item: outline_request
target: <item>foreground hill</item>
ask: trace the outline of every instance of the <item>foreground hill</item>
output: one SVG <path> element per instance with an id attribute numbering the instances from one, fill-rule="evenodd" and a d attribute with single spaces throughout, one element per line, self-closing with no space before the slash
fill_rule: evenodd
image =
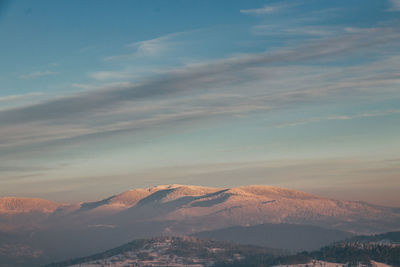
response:
<path id="1" fill-rule="evenodd" d="M 400 231 L 396 231 L 398 232 L 391 232 L 380 234 L 372 235 L 368 235 L 356 236 L 347 240 L 350 242 L 369 243 L 374 243 L 391 244 L 395 244 L 400 245 Z"/>
<path id="2" fill-rule="evenodd" d="M 344 241 L 338 242 L 309 253 L 305 252 L 292 256 L 285 257 L 284 266 L 302 267 L 309 266 L 323 266 L 327 267 L 344 266 L 364 266 L 385 267 L 389 266 L 400 267 L 400 232 L 390 232 L 382 234 L 367 236 L 356 236 Z M 246 264 L 246 262 L 242 260 L 241 264 Z"/>
<path id="3" fill-rule="evenodd" d="M 95 202 L 76 203 L 65 205 L 42 200 L 16 199 L 12 201 L 4 198 L 0 200 L 3 203 L 18 203 L 3 205 L 7 208 L 0 209 L 0 257 L 5 254 L 9 260 L 18 260 L 19 264 L 34 262 L 43 263 L 94 254 L 136 239 L 164 235 L 172 236 L 179 235 L 190 235 L 201 232 L 233 227 L 255 226 L 262 224 L 286 224 L 305 225 L 361 234 L 377 233 L 398 230 L 400 226 L 400 209 L 375 205 L 361 202 L 334 200 L 298 191 L 269 186 L 246 186 L 231 188 L 219 188 L 179 185 L 165 185 L 147 188 L 130 190 Z M 318 231 L 314 231 L 311 240 L 317 241 L 304 249 L 316 248 L 332 241 L 332 235 L 325 235 Z M 293 231 L 292 240 L 286 239 L 284 243 L 272 242 L 286 249 L 301 249 L 296 244 L 295 236 L 301 235 L 301 227 Z M 268 229 L 255 227 L 253 235 L 267 236 Z M 271 245 L 271 240 L 264 242 L 245 240 L 246 244 Z M 282 234 L 282 240 L 290 236 Z M 270 235 L 269 239 L 276 238 Z"/>
<path id="4" fill-rule="evenodd" d="M 400 266 L 400 246 L 390 241 L 384 244 L 370 243 L 361 243 L 349 241 L 342 241 L 313 252 L 304 252 L 293 255 L 287 255 L 282 251 L 253 246 L 237 245 L 232 243 L 187 237 L 158 237 L 153 238 L 137 240 L 110 250 L 90 256 L 47 265 L 47 267 L 95 267 L 112 266 L 116 267 L 129 266 L 223 266 L 269 266 L 284 267 L 288 266 L 299 267 L 313 266 L 317 267 L 360 266 Z"/>
<path id="5" fill-rule="evenodd" d="M 283 253 L 277 250 L 251 246 L 235 245 L 235 244 L 217 241 L 196 239 L 192 237 L 158 237 L 153 238 L 137 240 L 110 250 L 90 256 L 47 265 L 47 267 L 60 267 L 71 266 L 75 267 L 82 266 L 92 267 L 113 266 L 117 267 L 121 266 L 213 266 L 221 264 L 231 264 L 234 262 L 239 261 L 245 258 L 262 257 L 266 260 L 272 261 L 277 256 Z"/>

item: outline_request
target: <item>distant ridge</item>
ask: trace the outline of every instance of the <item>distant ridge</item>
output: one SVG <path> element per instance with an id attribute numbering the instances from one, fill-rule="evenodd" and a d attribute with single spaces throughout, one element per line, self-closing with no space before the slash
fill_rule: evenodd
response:
<path id="1" fill-rule="evenodd" d="M 0 200 L 0 213 L 18 213 L 35 212 L 50 213 L 56 210 L 61 204 L 54 202 L 42 199 L 36 198 L 10 197 L 2 197 Z"/>

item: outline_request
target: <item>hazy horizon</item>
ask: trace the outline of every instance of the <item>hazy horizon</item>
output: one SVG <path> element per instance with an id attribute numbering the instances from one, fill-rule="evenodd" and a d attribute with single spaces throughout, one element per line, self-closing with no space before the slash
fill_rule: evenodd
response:
<path id="1" fill-rule="evenodd" d="M 400 26 L 400 4 L 399 0 L 277 1 L 204 0 L 196 1 L 36 1 L 15 1 L 0 1 L 0 35 L 5 36 L 0 43 L 0 196 L 36 197 L 61 202 L 93 201 L 135 188 L 143 188 L 163 184 L 181 184 L 226 187 L 254 184 L 278 186 L 336 199 L 363 201 L 400 208 Z"/>

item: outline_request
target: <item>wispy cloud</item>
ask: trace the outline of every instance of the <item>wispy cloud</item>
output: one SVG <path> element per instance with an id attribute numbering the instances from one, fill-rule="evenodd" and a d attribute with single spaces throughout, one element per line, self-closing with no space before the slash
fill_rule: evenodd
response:
<path id="1" fill-rule="evenodd" d="M 123 55 L 111 56 L 104 59 L 108 60 L 114 60 L 131 58 L 136 57 L 150 57 L 159 55 L 170 49 L 173 44 L 172 40 L 177 37 L 185 33 L 186 32 L 178 32 L 165 35 L 152 39 L 136 42 L 127 45 L 128 48 L 136 50 L 132 53 L 124 54 Z"/>
<path id="2" fill-rule="evenodd" d="M 39 103 L 45 99 L 47 99 L 51 96 L 45 94 L 41 92 L 31 92 L 33 93 L 20 94 L 12 95 L 0 96 L 0 112 L 4 110 L 8 110 L 12 108 L 22 107 L 30 104 Z"/>
<path id="3" fill-rule="evenodd" d="M 130 85 L 130 83 L 129 82 L 117 81 L 116 82 L 102 83 L 102 85 L 95 84 L 91 83 L 72 83 L 71 86 L 77 88 L 89 91 L 90 90 L 102 90 L 107 88 L 111 88 Z"/>
<path id="4" fill-rule="evenodd" d="M 135 55 L 144 56 L 151 56 L 156 55 L 160 53 L 165 49 L 168 44 L 166 43 L 169 41 L 173 38 L 183 33 L 173 33 L 167 35 L 161 36 L 153 39 L 142 41 L 136 42 L 129 45 L 128 46 L 136 49 Z"/>
<path id="5" fill-rule="evenodd" d="M 248 9 L 241 9 L 240 12 L 244 14 L 257 15 L 259 15 L 272 14 L 297 5 L 298 4 L 292 4 L 284 3 L 282 4 L 266 5 L 260 8 Z"/>
<path id="6" fill-rule="evenodd" d="M 25 74 L 21 74 L 19 77 L 23 79 L 28 79 L 41 77 L 46 76 L 58 74 L 58 72 L 50 71 L 51 70 L 47 70 L 45 71 L 37 71 Z"/>
<path id="7" fill-rule="evenodd" d="M 352 33 L 372 33 L 370 34 L 381 31 L 384 28 L 377 28 L 379 27 L 371 28 L 367 28 L 351 27 L 345 27 L 344 30 L 345 32 Z"/>
<path id="8" fill-rule="evenodd" d="M 15 101 L 24 99 L 28 99 L 29 98 L 43 95 L 44 94 L 39 92 L 35 92 L 33 93 L 24 94 L 16 95 L 0 96 L 0 102 L 4 102 Z"/>
<path id="9" fill-rule="evenodd" d="M 301 27 L 294 25 L 276 25 L 262 24 L 260 25 L 256 25 L 252 27 L 251 32 L 252 34 L 262 36 L 286 36 L 284 37 L 293 36 L 305 36 L 326 37 L 336 35 L 342 31 L 338 27 L 316 26 L 301 26 Z"/>
<path id="10" fill-rule="evenodd" d="M 309 61 L 332 60 L 355 51 L 367 51 L 388 43 L 399 42 L 400 33 L 393 29 L 381 29 L 371 38 L 369 33 L 364 32 L 345 35 L 320 41 L 314 41 L 304 46 L 287 48 L 271 53 L 252 54 L 237 56 L 215 61 L 195 64 L 172 70 L 153 78 L 136 83 L 113 84 L 94 90 L 85 91 L 75 95 L 56 98 L 39 104 L 0 111 L 1 138 L 0 142 L 3 146 L 63 139 L 95 134 L 144 129 L 157 125 L 175 124 L 183 121 L 200 120 L 222 116 L 242 115 L 250 112 L 265 111 L 282 108 L 286 106 L 317 101 L 325 101 L 333 96 L 338 97 L 343 93 L 347 98 L 352 93 L 356 95 L 359 89 L 370 90 L 381 88 L 380 94 L 385 93 L 384 89 L 397 81 L 393 69 L 380 74 L 379 68 L 388 67 L 385 63 L 368 68 L 364 67 L 360 69 L 338 68 L 338 77 L 326 79 L 323 75 L 331 75 L 333 70 L 307 67 L 304 71 L 298 66 L 288 68 L 289 72 L 282 72 L 283 66 L 294 63 L 298 65 Z M 204 94 L 208 94 L 207 102 L 201 98 Z M 354 74 L 352 79 L 347 78 L 350 71 Z M 242 88 L 246 88 L 245 95 Z"/>
<path id="11" fill-rule="evenodd" d="M 350 115 L 337 115 L 324 117 L 320 117 L 312 118 L 305 120 L 294 121 L 277 125 L 274 127 L 278 128 L 295 127 L 293 126 L 303 125 L 325 121 L 338 120 L 349 120 L 362 118 L 375 117 L 386 116 L 390 115 L 399 114 L 400 110 L 386 110 L 384 111 L 374 111 L 360 114 Z"/>
<path id="12" fill-rule="evenodd" d="M 302 27 L 296 27 L 290 28 L 285 30 L 285 32 L 289 34 L 302 35 L 308 35 L 313 36 L 324 37 L 332 35 L 335 31 L 335 29 L 327 27 L 308 26 L 304 26 Z"/>
<path id="13" fill-rule="evenodd" d="M 325 38 L 343 35 L 346 34 L 379 34 L 386 29 L 382 27 L 368 27 L 364 28 L 356 27 L 351 27 L 329 26 L 310 26 L 308 25 L 298 26 L 295 20 L 294 22 L 283 24 L 285 25 L 274 24 L 276 25 L 266 24 L 262 24 L 256 25 L 251 28 L 251 33 L 255 35 L 262 36 L 280 36 L 288 38 L 292 36 L 310 37 L 308 36 L 314 37 Z"/>
<path id="14" fill-rule="evenodd" d="M 119 79 L 129 79 L 133 77 L 135 75 L 131 72 L 123 71 L 100 71 L 98 72 L 94 72 L 89 74 L 89 77 L 93 78 L 93 79 L 101 81 Z"/>
<path id="15" fill-rule="evenodd" d="M 400 0 L 389 0 L 389 2 L 391 6 L 389 10 L 390 11 L 400 11 Z"/>

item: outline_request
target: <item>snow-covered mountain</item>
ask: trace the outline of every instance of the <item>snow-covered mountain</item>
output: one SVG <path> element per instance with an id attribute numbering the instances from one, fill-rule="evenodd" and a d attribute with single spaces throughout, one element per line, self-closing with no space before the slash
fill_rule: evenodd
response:
<path id="1" fill-rule="evenodd" d="M 198 186 L 176 185 L 164 185 L 149 188 L 132 190 L 95 202 L 91 202 L 63 205 L 41 199 L 5 198 L 0 198 L 0 215 L 33 212 L 47 214 L 43 224 L 61 223 L 59 219 L 72 225 L 107 225 L 111 227 L 123 225 L 138 221 L 166 221 L 173 222 L 164 229 L 165 233 L 173 234 L 178 233 L 189 234 L 194 232 L 203 231 L 238 225 L 246 226 L 267 223 L 309 224 L 343 230 L 358 233 L 373 233 L 398 230 L 400 226 L 400 209 L 375 205 L 362 202 L 335 200 L 313 195 L 299 191 L 270 186 L 256 185 L 231 188 L 217 188 Z"/>
<path id="2" fill-rule="evenodd" d="M 180 185 L 163 185 L 149 188 L 130 190 L 96 202 L 88 202 L 69 204 L 60 204 L 44 200 L 15 198 L 0 198 L 0 252 L 10 257 L 15 254 L 17 259 L 29 258 L 32 263 L 32 257 L 38 257 L 38 262 L 50 262 L 87 255 L 106 250 L 135 239 L 163 235 L 189 235 L 204 231 L 209 231 L 236 226 L 248 227 L 263 224 L 290 224 L 315 226 L 355 233 L 366 234 L 400 230 L 400 209 L 375 205 L 362 202 L 335 200 L 313 195 L 299 191 L 270 186 L 255 185 L 230 188 L 220 188 Z M 333 240 L 327 238 L 322 240 L 320 235 L 317 239 L 328 243 Z M 265 227 L 256 227 L 253 229 L 265 229 Z M 314 231 L 317 236 L 319 231 Z"/>

